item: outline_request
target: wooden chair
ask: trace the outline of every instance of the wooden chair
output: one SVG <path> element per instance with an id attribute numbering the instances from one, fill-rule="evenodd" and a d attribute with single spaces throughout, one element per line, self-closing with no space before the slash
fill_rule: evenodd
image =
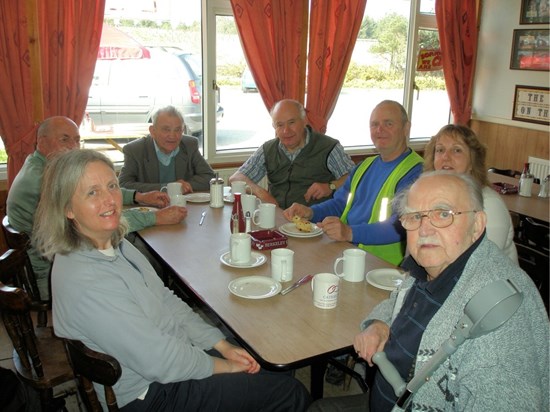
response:
<path id="1" fill-rule="evenodd" d="M 41 299 L 40 293 L 36 281 L 36 277 L 30 260 L 27 251 L 30 246 L 30 240 L 27 234 L 18 231 L 10 225 L 7 215 L 2 220 L 3 229 L 8 247 L 11 249 L 19 250 L 24 252 L 24 258 L 23 262 L 16 271 L 11 272 L 15 274 L 14 285 L 25 290 L 33 303 L 33 310 L 38 311 L 37 326 L 42 327 L 47 326 L 48 311 L 51 309 L 51 301 Z"/>
<path id="2" fill-rule="evenodd" d="M 101 412 L 102 408 L 100 404 L 93 386 L 92 382 L 98 383 L 104 386 L 105 398 L 107 405 L 109 411 L 118 411 L 117 401 L 112 386 L 117 382 L 121 375 L 121 368 L 119 362 L 114 358 L 108 355 L 94 351 L 85 346 L 82 342 L 75 340 L 64 339 L 65 344 L 73 370 L 79 381 L 81 391 L 87 407 L 90 412 Z"/>
<path id="3" fill-rule="evenodd" d="M 19 288 L 7 286 L 0 282 L 0 309 L 6 330 L 14 347 L 13 356 L 13 361 L 18 377 L 26 384 L 32 387 L 39 392 L 41 405 L 43 411 L 53 410 L 53 405 L 58 405 L 59 399 L 53 399 L 53 388 L 63 383 L 75 380 L 72 372 L 62 340 L 55 336 L 51 327 L 34 328 L 30 312 L 32 303 L 26 292 Z"/>

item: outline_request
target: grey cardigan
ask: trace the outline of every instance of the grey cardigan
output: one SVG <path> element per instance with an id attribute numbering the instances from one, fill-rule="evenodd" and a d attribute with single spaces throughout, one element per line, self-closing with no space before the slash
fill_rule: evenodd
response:
<path id="1" fill-rule="evenodd" d="M 528 276 L 516 265 L 494 244 L 485 237 L 468 261 L 460 279 L 443 305 L 430 321 L 422 337 L 416 360 L 415 370 L 419 371 L 451 333 L 463 313 L 464 306 L 474 294 L 490 282 L 500 279 L 512 279 L 524 295 L 523 302 L 513 317 L 497 330 L 476 339 L 467 340 L 451 357 L 438 368 L 431 378 L 413 397 L 413 411 L 549 411 L 549 325 L 547 313 L 538 291 Z M 361 325 L 363 330 L 374 320 L 378 319 L 390 324 L 398 313 L 405 296 L 415 279 L 409 276 L 399 289 L 393 292 L 389 299 L 379 304 Z"/>
<path id="2" fill-rule="evenodd" d="M 119 182 L 122 187 L 143 192 L 158 190 L 168 182 L 159 183 L 159 162 L 156 153 L 152 136 L 147 137 L 136 140 L 124 146 L 123 150 L 124 156 L 124 163 L 119 176 Z M 175 156 L 176 179 L 182 179 L 190 183 L 194 191 L 209 191 L 209 182 L 214 176 L 214 171 L 198 151 L 198 141 L 195 137 L 183 135 L 179 146 L 180 152 Z"/>

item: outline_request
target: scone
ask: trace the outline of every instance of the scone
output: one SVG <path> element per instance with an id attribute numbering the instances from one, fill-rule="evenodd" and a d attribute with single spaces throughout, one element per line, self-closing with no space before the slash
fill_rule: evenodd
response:
<path id="1" fill-rule="evenodd" d="M 298 230 L 302 232 L 311 232 L 313 228 L 312 223 L 298 216 L 294 216 L 292 220 Z"/>

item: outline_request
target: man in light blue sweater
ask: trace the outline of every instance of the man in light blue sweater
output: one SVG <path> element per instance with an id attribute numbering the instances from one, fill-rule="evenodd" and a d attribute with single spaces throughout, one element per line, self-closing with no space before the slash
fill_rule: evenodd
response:
<path id="1" fill-rule="evenodd" d="M 523 295 L 523 301 L 513 316 L 498 329 L 481 337 L 468 340 L 435 371 L 430 379 L 412 396 L 411 411 L 549 411 L 549 325 L 546 310 L 538 291 L 527 274 L 510 261 L 496 245 L 487 239 L 485 231 L 486 219 L 480 187 L 469 176 L 442 172 L 431 172 L 421 176 L 396 202 L 401 222 L 407 233 L 407 244 L 411 255 L 402 264 L 410 273 L 402 285 L 372 311 L 361 325 L 362 332 L 354 338 L 354 350 L 372 366 L 372 355 L 383 350 L 406 383 L 421 370 L 443 343 L 448 339 L 464 312 L 464 307 L 477 292 L 493 281 L 510 279 Z M 362 410 L 381 411 L 399 410 L 395 405 L 397 397 L 389 384 L 378 371 L 369 394 L 320 401 L 310 408 L 315 411 L 344 410 L 333 408 L 348 405 L 346 411 Z"/>

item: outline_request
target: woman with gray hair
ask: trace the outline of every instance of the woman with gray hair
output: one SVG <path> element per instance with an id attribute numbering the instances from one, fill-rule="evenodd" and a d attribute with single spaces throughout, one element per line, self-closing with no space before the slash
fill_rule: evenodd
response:
<path id="1" fill-rule="evenodd" d="M 114 387 L 119 406 L 125 411 L 157 410 L 161 411 L 238 410 L 248 411 L 305 410 L 309 403 L 309 394 L 300 382 L 285 374 L 258 374 L 260 367 L 251 355 L 243 349 L 228 342 L 220 331 L 207 323 L 185 303 L 165 287 L 146 258 L 124 238 L 126 227 L 121 215 L 122 197 L 113 165 L 103 154 L 90 150 L 79 150 L 63 154 L 53 160 L 46 169 L 33 237 L 34 245 L 49 259 L 55 258 L 52 269 L 53 322 L 56 335 L 60 337 L 79 340 L 91 349 L 114 356 L 122 366 L 122 376 Z M 96 391 L 105 407 L 103 391 Z"/>
<path id="2" fill-rule="evenodd" d="M 456 173 L 466 173 L 472 176 L 482 188 L 484 204 L 484 210 L 487 215 L 487 237 L 497 245 L 513 262 L 518 263 L 518 257 L 514 242 L 514 230 L 509 211 L 498 193 L 491 188 L 487 175 L 486 156 L 486 148 L 471 129 L 465 126 L 449 124 L 441 128 L 437 134 L 431 138 L 430 142 L 426 145 L 424 155 L 424 171 L 445 170 Z"/>

